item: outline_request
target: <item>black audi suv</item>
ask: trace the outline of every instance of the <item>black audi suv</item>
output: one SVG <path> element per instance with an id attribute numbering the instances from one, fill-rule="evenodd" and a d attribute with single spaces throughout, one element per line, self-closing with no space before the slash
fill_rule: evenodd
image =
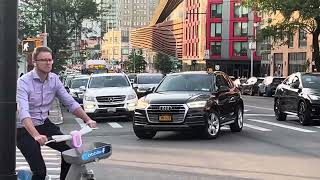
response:
<path id="1" fill-rule="evenodd" d="M 133 129 L 137 137 L 143 139 L 150 139 L 154 137 L 158 131 L 172 131 L 193 130 L 207 139 L 215 138 L 219 135 L 220 127 L 225 125 L 229 125 L 232 132 L 241 132 L 243 125 L 243 100 L 241 99 L 239 90 L 235 87 L 231 79 L 224 72 L 214 72 L 210 73 L 203 71 L 195 71 L 193 72 L 188 72 L 168 74 L 156 88 L 151 89 L 147 95 L 139 99 L 136 108 L 133 124 Z"/>
<path id="2" fill-rule="evenodd" d="M 306 125 L 310 124 L 312 120 L 320 118 L 320 73 L 305 73 L 299 72 L 291 75 L 284 80 L 277 88 L 275 93 L 274 104 L 274 109 L 277 120 L 282 121 L 286 121 L 287 114 L 291 114 L 299 116 L 299 121 L 302 125 Z"/>

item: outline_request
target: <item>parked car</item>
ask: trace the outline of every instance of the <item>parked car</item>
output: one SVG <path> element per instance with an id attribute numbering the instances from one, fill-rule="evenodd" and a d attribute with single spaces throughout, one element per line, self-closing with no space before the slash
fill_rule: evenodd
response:
<path id="1" fill-rule="evenodd" d="M 160 82 L 163 78 L 164 77 L 163 74 L 157 73 L 139 73 L 141 74 L 137 74 L 133 84 L 133 86 L 139 98 L 145 95 L 145 92 L 150 88 L 156 87 Z"/>
<path id="2" fill-rule="evenodd" d="M 259 85 L 258 90 L 258 95 L 261 96 L 265 94 L 266 96 L 271 97 L 273 95 L 274 95 L 276 89 L 278 85 L 282 83 L 282 81 L 286 78 L 282 77 L 277 77 L 269 76 L 265 78 L 263 82 Z"/>
<path id="3" fill-rule="evenodd" d="M 258 94 L 258 86 L 264 79 L 265 78 L 257 77 L 259 78 L 255 77 L 250 77 L 252 78 L 249 78 L 246 82 L 242 84 L 241 89 L 241 93 L 244 94 L 248 94 L 252 96 L 256 94 L 257 92 Z"/>
<path id="4" fill-rule="evenodd" d="M 114 118 L 126 118 L 132 120 L 133 118 L 135 107 L 138 99 L 136 94 L 131 85 L 127 76 L 123 73 L 105 73 L 101 74 L 93 74 L 90 78 L 85 91 L 84 96 L 83 103 L 85 112 L 93 119 Z"/>
<path id="5" fill-rule="evenodd" d="M 230 78 L 224 72 L 214 72 L 210 73 L 202 71 L 173 73 L 166 76 L 157 87 L 149 91 L 147 95 L 139 99 L 136 109 L 133 124 L 133 130 L 137 137 L 143 139 L 150 139 L 154 137 L 158 131 L 186 131 L 184 130 L 194 131 L 198 134 L 202 134 L 204 138 L 215 138 L 219 135 L 221 126 L 229 125 L 232 132 L 241 132 L 243 125 L 243 112 L 244 106 L 238 89 L 233 84 Z"/>
<path id="6" fill-rule="evenodd" d="M 242 85 L 243 84 L 245 83 L 247 79 L 245 78 L 239 78 L 241 77 L 238 78 L 233 81 L 236 88 L 241 91 Z"/>
<path id="7" fill-rule="evenodd" d="M 75 77 L 75 78 L 71 80 L 71 84 L 69 89 L 69 93 L 82 107 L 83 105 L 83 96 L 84 90 L 87 85 L 89 78 L 89 76 L 87 75 L 85 76 L 81 76 Z M 80 88 L 83 87 L 85 88 Z"/>
<path id="8" fill-rule="evenodd" d="M 277 121 L 285 121 L 288 114 L 293 114 L 299 116 L 299 122 L 303 125 L 308 125 L 314 119 L 319 120 L 320 116 L 320 73 L 305 73 L 299 72 L 291 75 L 282 82 L 277 88 L 275 93 L 274 104 L 274 110 Z"/>

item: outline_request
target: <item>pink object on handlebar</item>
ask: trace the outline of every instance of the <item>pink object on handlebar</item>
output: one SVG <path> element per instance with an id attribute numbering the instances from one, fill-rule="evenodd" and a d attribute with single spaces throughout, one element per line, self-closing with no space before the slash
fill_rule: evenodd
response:
<path id="1" fill-rule="evenodd" d="M 72 145 L 77 148 L 81 147 L 82 145 L 82 136 L 80 132 L 81 131 L 73 131 L 71 132 L 72 138 Z"/>

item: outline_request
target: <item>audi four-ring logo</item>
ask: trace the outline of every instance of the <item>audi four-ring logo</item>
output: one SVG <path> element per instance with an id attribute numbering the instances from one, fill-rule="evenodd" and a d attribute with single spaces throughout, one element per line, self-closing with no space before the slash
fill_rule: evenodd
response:
<path id="1" fill-rule="evenodd" d="M 161 106 L 159 107 L 160 111 L 171 111 L 172 109 L 172 107 L 170 106 Z"/>

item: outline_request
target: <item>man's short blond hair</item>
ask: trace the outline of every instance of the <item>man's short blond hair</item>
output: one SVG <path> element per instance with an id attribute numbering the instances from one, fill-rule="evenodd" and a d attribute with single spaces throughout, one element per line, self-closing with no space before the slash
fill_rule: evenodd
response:
<path id="1" fill-rule="evenodd" d="M 32 59 L 33 61 L 37 60 L 37 56 L 42 52 L 50 52 L 48 53 L 52 54 L 52 50 L 48 47 L 42 46 L 35 48 L 32 54 Z"/>

